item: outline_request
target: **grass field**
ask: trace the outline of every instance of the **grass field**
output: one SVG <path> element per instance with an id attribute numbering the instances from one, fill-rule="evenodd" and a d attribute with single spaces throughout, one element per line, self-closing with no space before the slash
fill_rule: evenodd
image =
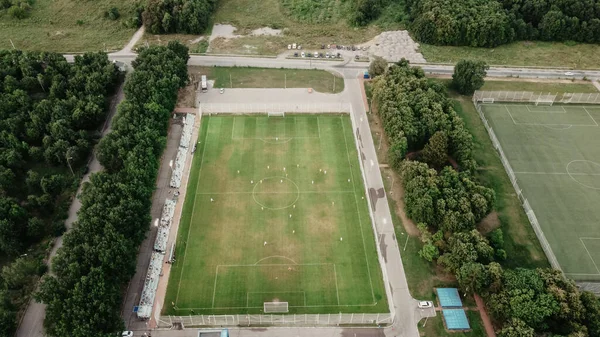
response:
<path id="1" fill-rule="evenodd" d="M 479 90 L 490 91 L 527 91 L 540 92 L 563 93 L 598 93 L 598 89 L 590 82 L 580 83 L 562 83 L 540 82 L 518 81 L 500 81 L 486 80 L 484 86 Z"/>
<path id="2" fill-rule="evenodd" d="M 4 11 L 0 11 L 0 49 L 12 49 L 11 39 L 17 49 L 30 50 L 39 50 L 59 52 L 75 52 L 109 50 L 120 50 L 131 37 L 136 29 L 124 28 L 122 21 L 128 19 L 132 14 L 135 8 L 135 1 L 130 0 L 124 1 L 113 0 L 93 1 L 61 0 L 36 0 L 32 7 L 30 17 L 20 20 L 11 17 Z M 112 21 L 104 17 L 104 12 L 112 7 L 117 7 L 121 16 L 119 20 Z"/>
<path id="3" fill-rule="evenodd" d="M 388 308 L 355 147 L 349 117 L 328 115 L 294 116 L 283 117 L 247 116 L 203 117 L 198 149 L 195 154 L 180 226 L 175 263 L 171 272 L 164 309 L 166 314 L 215 313 L 261 313 L 264 301 L 288 301 L 292 313 L 387 312 Z"/>
<path id="4" fill-rule="evenodd" d="M 577 280 L 600 280 L 600 236 L 597 229 L 597 220 L 600 213 L 597 206 L 600 201 L 600 166 L 599 162 L 600 150 L 598 138 L 599 131 L 597 122 L 600 118 L 600 106 L 563 106 L 557 105 L 549 107 L 521 105 L 507 105 L 495 104 L 482 106 L 485 115 L 496 134 L 516 176 L 524 196 L 527 198 L 558 261 L 566 275 Z"/>
<path id="5" fill-rule="evenodd" d="M 535 66 L 569 67 L 579 69 L 595 69 L 599 68 L 598 55 L 600 51 L 600 45 L 590 44 L 579 44 L 571 45 L 559 42 L 521 41 L 492 48 L 457 47 L 451 46 L 436 46 L 424 44 L 420 44 L 420 51 L 428 62 L 456 63 L 462 59 L 482 60 L 492 65 Z"/>
<path id="6" fill-rule="evenodd" d="M 285 88 L 312 88 L 317 91 L 328 93 L 338 93 L 343 91 L 344 87 L 344 80 L 341 76 L 322 70 L 279 69 L 273 68 L 228 67 L 190 67 L 190 73 L 207 75 L 208 79 L 215 80 L 215 87 L 220 88 Z"/>

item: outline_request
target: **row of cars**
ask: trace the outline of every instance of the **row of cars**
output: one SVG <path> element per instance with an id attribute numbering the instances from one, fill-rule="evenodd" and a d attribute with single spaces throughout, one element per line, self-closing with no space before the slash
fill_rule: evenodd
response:
<path id="1" fill-rule="evenodd" d="M 357 51 L 365 51 L 369 48 L 365 46 L 364 47 L 350 46 L 331 44 L 327 44 L 329 45 L 322 44 L 320 49 L 336 49 L 340 50 Z M 301 50 L 302 46 L 298 44 L 294 43 L 292 44 L 288 44 L 288 50 L 292 50 L 292 49 L 296 50 Z"/>
<path id="2" fill-rule="evenodd" d="M 300 57 L 304 58 L 304 57 L 325 58 L 340 58 L 342 57 L 340 53 L 333 53 L 325 52 L 327 53 L 311 52 L 295 52 L 293 57 Z"/>

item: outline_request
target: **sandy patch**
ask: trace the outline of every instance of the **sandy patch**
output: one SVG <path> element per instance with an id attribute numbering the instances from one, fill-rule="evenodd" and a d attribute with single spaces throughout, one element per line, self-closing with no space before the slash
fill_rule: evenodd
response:
<path id="1" fill-rule="evenodd" d="M 390 62 L 397 62 L 404 57 L 412 63 L 427 63 L 423 56 L 418 50 L 419 44 L 414 41 L 406 30 L 400 30 L 398 31 L 391 31 L 383 32 L 371 40 L 365 43 L 359 45 L 359 47 L 367 47 L 370 55 L 374 55 L 382 57 Z"/>

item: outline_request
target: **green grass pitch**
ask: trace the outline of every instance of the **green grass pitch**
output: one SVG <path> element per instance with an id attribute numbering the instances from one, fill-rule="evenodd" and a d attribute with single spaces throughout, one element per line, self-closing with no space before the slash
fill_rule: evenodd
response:
<path id="1" fill-rule="evenodd" d="M 288 302 L 290 313 L 389 312 L 361 174 L 349 116 L 343 115 L 287 115 L 283 117 L 262 116 L 203 116 L 197 150 L 194 156 L 177 242 L 176 260 L 171 271 L 163 313 L 177 315 L 262 313 L 264 302 Z"/>
<path id="2" fill-rule="evenodd" d="M 577 280 L 600 280 L 600 192 L 600 128 L 597 121 L 600 121 L 600 106 L 578 106 L 560 105 L 548 106 L 491 104 L 481 106 L 485 116 L 496 135 L 511 165 L 524 196 L 528 200 L 559 263 L 566 275 Z"/>

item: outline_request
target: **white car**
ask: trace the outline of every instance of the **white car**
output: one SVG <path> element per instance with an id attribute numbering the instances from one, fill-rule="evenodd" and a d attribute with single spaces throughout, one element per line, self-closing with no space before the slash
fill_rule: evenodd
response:
<path id="1" fill-rule="evenodd" d="M 301 57 L 305 58 L 303 57 L 305 57 L 305 53 L 303 52 L 301 52 Z"/>
<path id="2" fill-rule="evenodd" d="M 290 44 L 288 44 L 288 50 L 291 50 L 292 49 L 292 45 Z"/>
<path id="3" fill-rule="evenodd" d="M 567 76 L 571 76 L 576 75 L 572 72 L 566 72 L 565 75 Z"/>
<path id="4" fill-rule="evenodd" d="M 292 49 L 297 49 L 297 47 L 296 43 L 293 43 L 292 45 Z"/>
<path id="5" fill-rule="evenodd" d="M 420 301 L 418 304 L 418 308 L 422 309 L 426 309 L 431 308 L 433 307 L 433 303 L 430 301 Z"/>
<path id="6" fill-rule="evenodd" d="M 133 337 L 133 332 L 131 331 L 123 331 L 121 336 L 124 337 Z"/>
<path id="7" fill-rule="evenodd" d="M 224 88 L 220 88 L 220 94 L 223 94 L 224 92 Z"/>
<path id="8" fill-rule="evenodd" d="M 314 52 L 314 57 L 317 58 L 319 57 L 319 53 L 318 52 Z"/>

